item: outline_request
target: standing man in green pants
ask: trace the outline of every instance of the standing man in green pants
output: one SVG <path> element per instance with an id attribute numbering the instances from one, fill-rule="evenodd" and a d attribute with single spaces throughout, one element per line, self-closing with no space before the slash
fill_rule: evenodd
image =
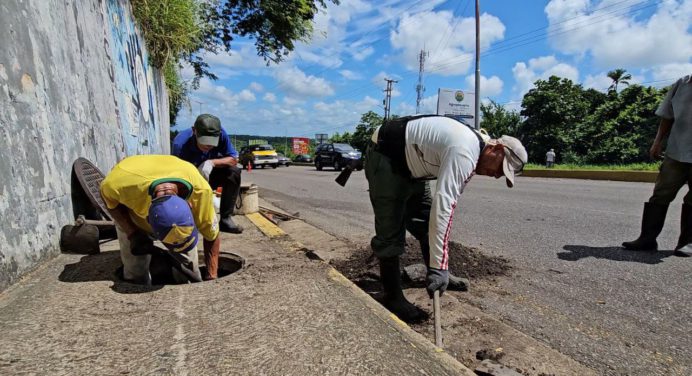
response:
<path id="1" fill-rule="evenodd" d="M 429 115 L 399 118 L 386 122 L 374 132 L 365 163 L 365 174 L 369 184 L 369 193 L 375 216 L 375 235 L 370 244 L 380 263 L 380 274 L 384 292 L 384 305 L 405 322 L 417 321 L 425 316 L 421 310 L 407 300 L 402 292 L 399 260 L 399 256 L 405 252 L 405 236 L 407 229 L 420 243 L 424 260 L 427 266 L 426 289 L 431 296 L 438 289 L 442 294 L 450 283 L 448 246 L 453 215 L 459 198 L 466 184 L 475 173 L 499 178 L 505 176 L 508 187 L 513 187 L 515 173 L 520 172 L 527 161 L 527 153 L 520 141 L 510 136 L 503 136 L 498 139 L 485 138 L 467 125 L 448 117 Z M 437 190 L 432 196 L 427 180 L 437 179 Z"/>
<path id="2" fill-rule="evenodd" d="M 661 118 L 657 134 L 650 151 L 651 159 L 663 159 L 652 195 L 644 207 L 640 236 L 635 240 L 621 243 L 626 250 L 642 251 L 656 251 L 658 247 L 657 238 L 662 230 L 669 205 L 673 200 L 683 185 L 688 184 L 688 192 L 685 196 L 681 211 L 681 229 L 674 255 L 684 257 L 692 256 L 692 75 L 687 75 L 674 83 L 655 113 Z M 662 144 L 666 138 L 668 142 L 665 157 L 662 156 Z"/>

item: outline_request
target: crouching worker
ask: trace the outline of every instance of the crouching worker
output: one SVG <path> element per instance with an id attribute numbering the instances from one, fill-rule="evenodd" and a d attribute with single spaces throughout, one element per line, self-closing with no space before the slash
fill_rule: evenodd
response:
<path id="1" fill-rule="evenodd" d="M 228 135 L 222 127 L 219 119 L 213 115 L 203 114 L 197 117 L 193 127 L 179 133 L 173 141 L 172 154 L 197 166 L 201 174 L 209 183 L 212 189 L 222 188 L 220 204 L 220 230 L 229 233 L 242 233 L 242 227 L 234 223 L 232 219 L 235 204 L 240 191 L 241 181 L 241 168 L 237 166 L 238 153 L 233 146 Z"/>
<path id="2" fill-rule="evenodd" d="M 375 235 L 371 242 L 372 249 L 379 260 L 381 277 L 384 293 L 384 305 L 401 319 L 410 322 L 424 318 L 425 313 L 407 300 L 404 296 L 401 285 L 399 257 L 405 250 L 405 234 L 407 230 L 419 241 L 424 261 L 427 266 L 426 289 L 431 296 L 438 289 L 442 294 L 448 287 L 460 290 L 466 290 L 468 281 L 450 275 L 448 271 L 448 241 L 450 236 L 453 214 L 465 186 L 474 173 L 498 178 L 505 176 L 508 187 L 513 187 L 515 173 L 520 172 L 527 161 L 527 153 L 519 140 L 507 135 L 495 140 L 477 132 L 465 124 L 448 117 L 429 115 L 399 118 L 386 122 L 374 132 L 365 163 L 365 172 L 369 185 L 369 193 L 375 216 Z M 437 179 L 437 192 L 432 196 L 428 180 Z"/>
<path id="3" fill-rule="evenodd" d="M 220 244 L 218 225 L 212 200 L 213 193 L 209 185 L 193 165 L 173 156 L 159 155 L 140 155 L 126 158 L 117 164 L 102 181 L 100 189 L 102 198 L 115 222 L 123 267 L 123 278 L 128 281 L 148 285 L 152 283 L 152 271 L 165 270 L 178 283 L 215 279 L 217 275 Z M 201 236 L 203 243 L 204 257 L 207 268 L 206 275 L 201 276 L 198 261 L 197 243 Z M 154 239 L 161 241 L 167 249 L 163 250 L 153 245 Z"/>

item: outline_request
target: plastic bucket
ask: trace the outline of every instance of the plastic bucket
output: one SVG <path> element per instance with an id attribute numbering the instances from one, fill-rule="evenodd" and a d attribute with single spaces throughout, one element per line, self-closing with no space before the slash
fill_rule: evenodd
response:
<path id="1" fill-rule="evenodd" d="M 241 186 L 239 195 L 234 210 L 234 214 L 247 214 L 259 212 L 258 187 L 256 184 L 252 184 L 248 186 Z"/>

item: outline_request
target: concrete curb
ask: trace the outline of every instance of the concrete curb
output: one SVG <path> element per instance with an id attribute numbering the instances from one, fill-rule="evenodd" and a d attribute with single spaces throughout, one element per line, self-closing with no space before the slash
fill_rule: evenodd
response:
<path id="1" fill-rule="evenodd" d="M 658 171 L 623 171 L 601 170 L 571 170 L 541 169 L 528 169 L 523 171 L 521 176 L 528 177 L 557 178 L 582 179 L 593 180 L 606 180 L 632 182 L 655 182 L 658 175 Z"/>
<path id="2" fill-rule="evenodd" d="M 422 335 L 412 329 L 404 322 L 383 307 L 370 296 L 362 290 L 346 277 L 326 262 L 322 262 L 328 266 L 328 278 L 336 283 L 340 284 L 349 289 L 358 300 L 374 314 L 386 323 L 393 329 L 396 330 L 406 337 L 412 347 L 428 353 L 439 362 L 462 375 L 474 376 L 476 374 L 442 349 L 436 346 Z M 264 232 L 271 239 L 278 241 L 282 244 L 284 249 L 296 252 L 306 252 L 307 248 L 271 222 L 267 221 L 260 226 L 260 231 Z M 280 236 L 270 236 L 268 233 L 276 234 L 281 233 L 286 235 Z M 273 230 L 268 229 L 273 226 L 277 228 Z M 253 221 L 253 224 L 258 224 Z"/>

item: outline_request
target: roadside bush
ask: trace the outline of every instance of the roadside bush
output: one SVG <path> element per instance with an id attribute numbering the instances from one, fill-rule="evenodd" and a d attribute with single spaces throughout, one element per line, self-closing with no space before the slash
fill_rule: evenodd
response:
<path id="1" fill-rule="evenodd" d="M 179 111 L 186 100 L 188 89 L 179 72 L 180 68 L 179 62 L 184 56 L 188 56 L 202 47 L 203 29 L 199 18 L 200 7 L 197 0 L 131 0 L 134 16 L 140 28 L 148 50 L 151 64 L 162 71 L 169 96 L 169 113 L 171 124 L 175 124 L 175 119 Z"/>

